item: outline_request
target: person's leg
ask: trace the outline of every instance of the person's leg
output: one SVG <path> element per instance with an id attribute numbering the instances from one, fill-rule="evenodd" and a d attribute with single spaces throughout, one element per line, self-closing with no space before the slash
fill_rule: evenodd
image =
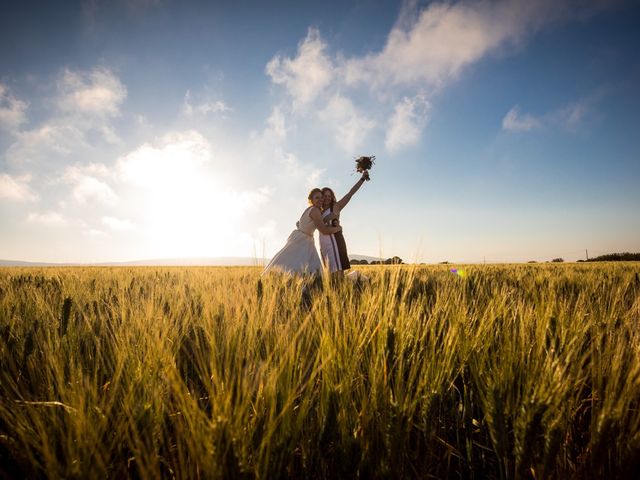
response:
<path id="1" fill-rule="evenodd" d="M 337 253 L 338 260 L 339 266 L 338 270 L 345 271 L 350 269 L 351 267 L 347 251 L 346 243 L 342 232 L 337 232 L 339 233 L 334 234 L 334 246 Z"/>

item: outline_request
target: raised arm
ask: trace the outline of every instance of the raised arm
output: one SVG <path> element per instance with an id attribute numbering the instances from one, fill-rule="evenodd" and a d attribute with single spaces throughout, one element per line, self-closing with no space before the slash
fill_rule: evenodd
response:
<path id="1" fill-rule="evenodd" d="M 343 198 L 336 202 L 335 206 L 337 206 L 340 211 L 347 205 L 351 198 L 359 189 L 365 181 L 369 179 L 369 175 L 367 171 L 365 171 L 362 176 L 351 189 Z"/>
<path id="2" fill-rule="evenodd" d="M 329 235 L 341 231 L 341 227 L 334 227 L 325 225 L 323 221 L 321 213 L 319 209 L 314 207 L 311 210 L 309 214 L 315 225 L 318 230 L 323 234 Z"/>

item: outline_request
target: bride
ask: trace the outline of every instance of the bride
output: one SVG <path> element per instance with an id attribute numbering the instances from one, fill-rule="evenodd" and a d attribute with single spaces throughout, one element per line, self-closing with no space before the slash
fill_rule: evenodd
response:
<path id="1" fill-rule="evenodd" d="M 315 188 L 309 194 L 308 198 L 310 205 L 302 214 L 295 230 L 290 234 L 285 245 L 272 259 L 263 271 L 263 275 L 270 271 L 278 271 L 296 274 L 317 274 L 323 268 L 314 243 L 313 233 L 317 228 L 322 234 L 329 235 L 342 231 L 340 226 L 326 226 L 323 221 L 321 210 L 323 203 L 323 195 L 321 189 Z"/>

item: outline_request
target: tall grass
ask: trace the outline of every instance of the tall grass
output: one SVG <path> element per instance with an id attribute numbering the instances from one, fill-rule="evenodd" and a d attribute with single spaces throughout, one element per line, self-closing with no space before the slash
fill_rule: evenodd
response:
<path id="1" fill-rule="evenodd" d="M 333 478 L 342 477 L 547 478 L 628 476 L 640 466 L 640 264 L 469 266 L 464 279 L 441 267 L 366 267 L 370 283 L 310 286 L 297 279 L 261 278 L 257 268 L 92 268 L 0 269 L 0 475 L 24 477 Z"/>

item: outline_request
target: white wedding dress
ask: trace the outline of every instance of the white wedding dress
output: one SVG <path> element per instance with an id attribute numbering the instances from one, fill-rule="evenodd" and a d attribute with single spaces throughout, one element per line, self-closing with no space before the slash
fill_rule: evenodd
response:
<path id="1" fill-rule="evenodd" d="M 316 228 L 314 221 L 310 218 L 310 212 L 313 207 L 309 207 L 303 213 L 298 224 L 298 228 L 290 234 L 285 245 L 272 259 L 263 272 L 264 274 L 270 271 L 276 271 L 285 272 L 293 274 L 310 274 L 319 273 L 322 267 L 319 255 L 316 249 L 314 241 L 313 234 Z"/>

